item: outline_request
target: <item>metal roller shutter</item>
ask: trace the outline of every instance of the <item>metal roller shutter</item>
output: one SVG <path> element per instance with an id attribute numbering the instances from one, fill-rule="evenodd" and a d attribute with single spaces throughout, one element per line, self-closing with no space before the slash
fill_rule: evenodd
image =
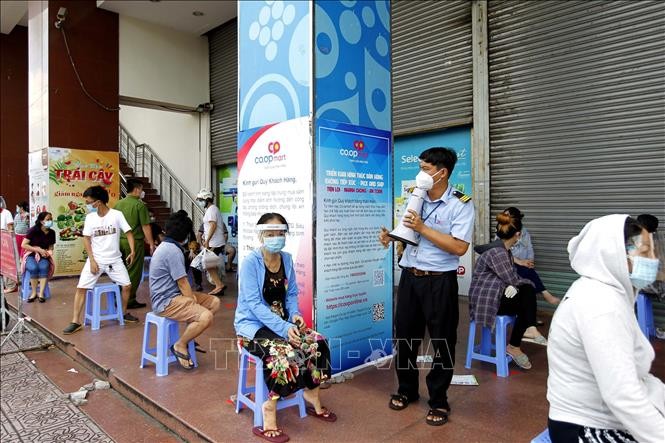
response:
<path id="1" fill-rule="evenodd" d="M 653 213 L 665 224 L 665 1 L 586 1 L 490 1 L 488 16 L 489 38 L 491 211 L 494 215 L 507 206 L 518 206 L 525 214 L 525 224 L 533 236 L 539 272 L 552 292 L 562 294 L 576 277 L 569 266 L 566 244 L 588 220 L 610 213 Z M 654 306 L 656 315 L 663 317 L 665 310 L 661 304 Z"/>
<path id="2" fill-rule="evenodd" d="M 214 107 L 210 115 L 210 128 L 212 159 L 213 166 L 237 162 L 237 77 L 238 67 L 237 44 L 237 20 L 233 19 L 209 32 L 210 72 L 210 96 Z"/>
<path id="3" fill-rule="evenodd" d="M 397 0 L 392 2 L 392 59 L 393 131 L 397 136 L 468 124 L 472 123 L 472 83 L 471 2 L 466 0 L 426 1 Z"/>

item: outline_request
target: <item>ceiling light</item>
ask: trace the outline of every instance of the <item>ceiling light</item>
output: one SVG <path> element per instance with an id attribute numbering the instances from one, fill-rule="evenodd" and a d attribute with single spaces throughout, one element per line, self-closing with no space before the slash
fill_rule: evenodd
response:
<path id="1" fill-rule="evenodd" d="M 200 17 L 205 15 L 204 12 L 196 10 L 197 11 L 193 11 L 192 14 L 193 15 L 197 17 Z"/>

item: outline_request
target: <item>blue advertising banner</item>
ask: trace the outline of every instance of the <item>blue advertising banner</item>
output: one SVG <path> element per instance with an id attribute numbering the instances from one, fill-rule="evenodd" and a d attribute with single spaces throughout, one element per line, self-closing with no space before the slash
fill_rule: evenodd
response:
<path id="1" fill-rule="evenodd" d="M 238 72 L 239 102 L 238 117 L 239 132 L 273 123 L 308 116 L 310 112 L 310 80 L 311 74 L 310 61 L 311 55 L 310 4 L 305 1 L 238 1 Z"/>
<path id="2" fill-rule="evenodd" d="M 316 328 L 330 339 L 333 370 L 339 372 L 392 354 L 392 248 L 384 249 L 378 241 L 379 227 L 391 225 L 391 132 L 325 120 L 317 120 L 315 137 L 316 143 L 316 297 L 315 302 Z"/>
<path id="3" fill-rule="evenodd" d="M 381 129 L 387 131 L 391 131 L 391 84 L 390 27 L 390 1 L 381 0 L 377 1 L 316 1 L 314 7 L 315 49 L 315 111 L 316 118 L 346 122 L 357 126 Z"/>
<path id="4" fill-rule="evenodd" d="M 409 189 L 415 187 L 415 178 L 419 170 L 419 156 L 421 152 L 430 147 L 446 147 L 454 149 L 458 156 L 458 160 L 449 182 L 452 186 L 468 195 L 472 196 L 471 157 L 471 135 L 469 127 L 460 127 L 438 132 L 412 136 L 400 137 L 395 139 L 394 188 L 394 206 L 395 210 L 393 226 L 401 219 L 410 195 Z M 460 265 L 458 269 L 459 294 L 467 295 L 472 273 L 472 247 L 470 247 L 466 254 L 460 258 Z M 400 271 L 395 262 L 395 278 L 397 282 Z"/>

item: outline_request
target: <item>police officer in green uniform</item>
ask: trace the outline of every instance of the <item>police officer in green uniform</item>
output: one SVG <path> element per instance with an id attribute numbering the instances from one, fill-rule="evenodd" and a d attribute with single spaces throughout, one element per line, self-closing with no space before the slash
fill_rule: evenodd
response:
<path id="1" fill-rule="evenodd" d="M 142 182 L 136 179 L 128 179 L 126 184 L 127 192 L 127 196 L 116 203 L 114 209 L 121 211 L 130 226 L 131 226 L 135 242 L 135 254 L 133 262 L 127 268 L 131 282 L 131 290 L 127 308 L 132 309 L 145 307 L 147 305 L 136 300 L 136 292 L 142 280 L 145 253 L 144 244 L 144 238 L 150 249 L 151 256 L 155 248 L 150 225 L 150 218 L 148 209 L 144 202 L 141 200 L 145 195 Z M 129 244 L 126 235 L 122 232 L 120 242 L 120 248 L 124 259 L 130 252 Z"/>

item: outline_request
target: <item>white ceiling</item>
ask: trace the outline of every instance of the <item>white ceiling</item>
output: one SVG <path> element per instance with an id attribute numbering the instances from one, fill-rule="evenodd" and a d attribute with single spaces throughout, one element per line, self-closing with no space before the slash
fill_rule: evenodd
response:
<path id="1" fill-rule="evenodd" d="M 0 32 L 3 34 L 9 34 L 16 25 L 27 26 L 28 22 L 28 4 L 26 0 L 20 1 L 4 0 L 0 2 Z"/>
<path id="2" fill-rule="evenodd" d="M 103 9 L 115 12 L 121 15 L 128 16 L 181 31 L 200 35 L 237 16 L 237 4 L 236 0 L 212 1 L 186 0 L 182 1 L 149 1 L 139 0 L 135 1 L 117 0 L 97 0 L 97 6 Z M 193 11 L 199 11 L 205 14 L 199 17 L 193 15 Z"/>

